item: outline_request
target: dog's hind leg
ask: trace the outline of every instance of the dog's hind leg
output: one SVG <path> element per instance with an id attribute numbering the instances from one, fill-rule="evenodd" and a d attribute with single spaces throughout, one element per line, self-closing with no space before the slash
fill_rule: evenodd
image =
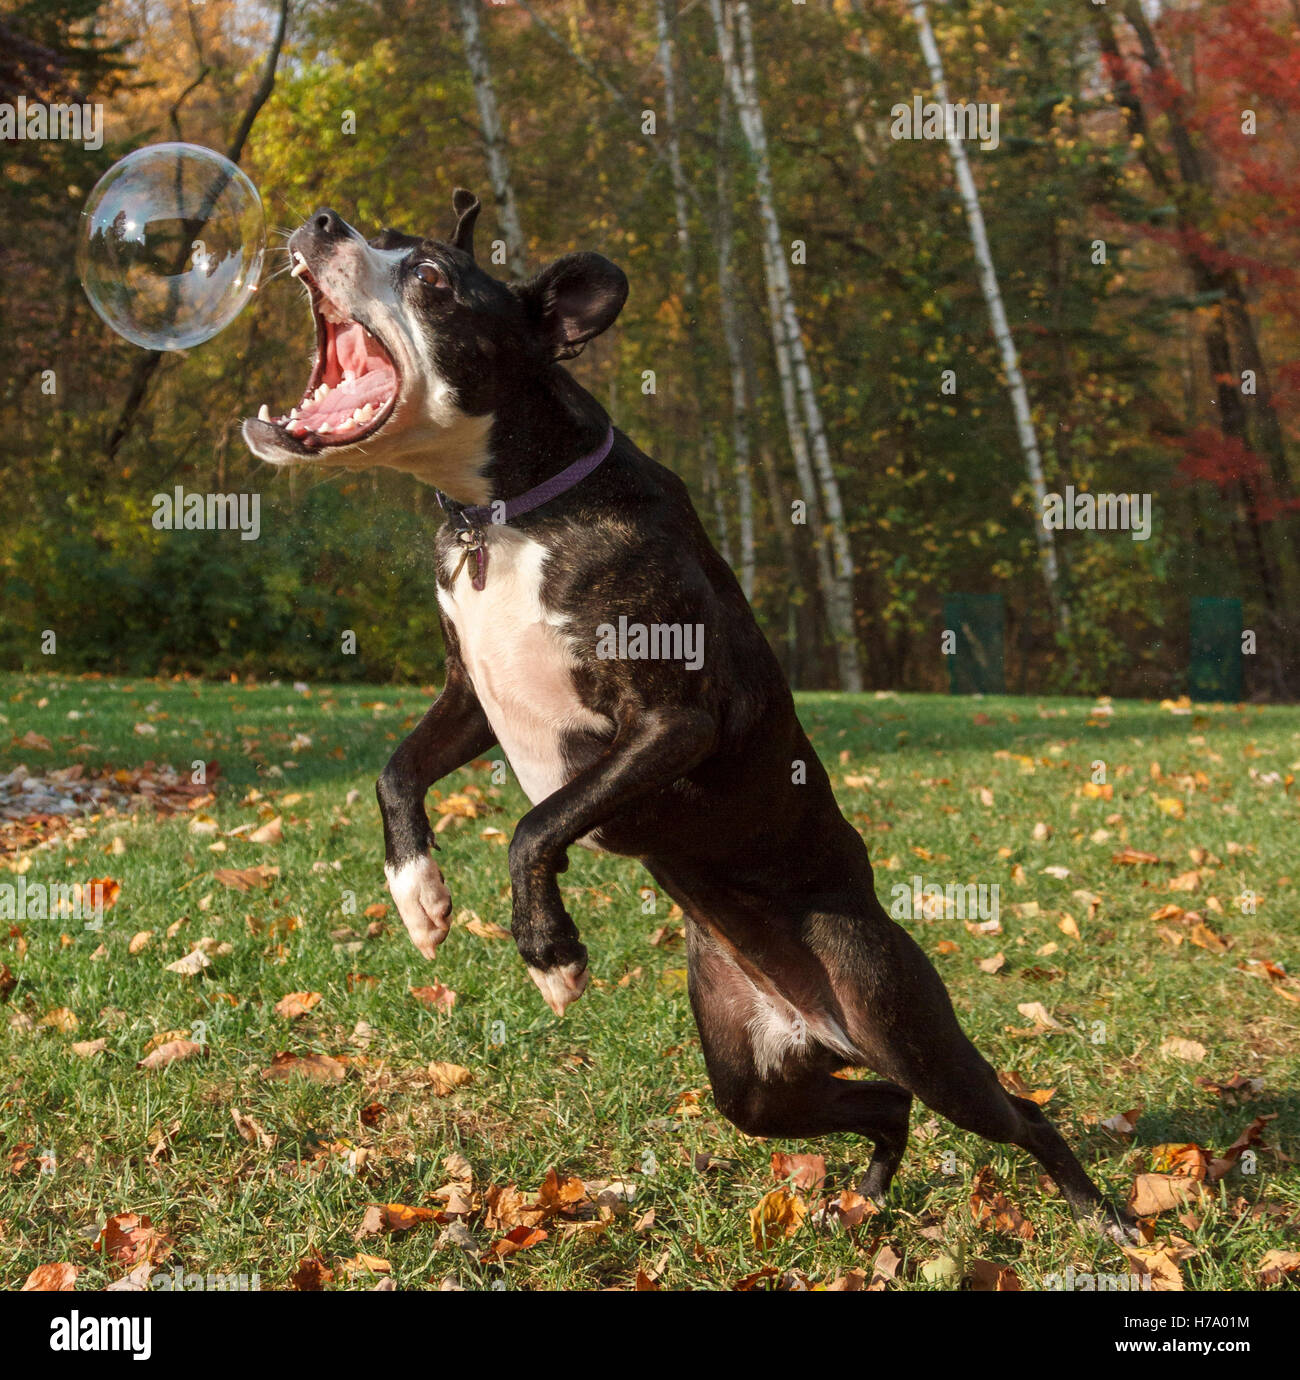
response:
<path id="1" fill-rule="evenodd" d="M 907 1141 L 912 1094 L 894 1082 L 845 1080 L 833 1077 L 831 1071 L 853 1060 L 849 1048 L 834 1048 L 843 1038 L 829 1018 L 805 1017 L 791 1005 L 761 990 L 729 956 L 693 924 L 689 927 L 689 987 L 715 1102 L 723 1114 L 746 1134 L 769 1137 L 813 1137 L 836 1132 L 853 1132 L 874 1141 L 874 1152 L 858 1191 L 877 1201 L 882 1200 L 900 1163 Z M 820 1031 L 835 1044 L 822 1043 Z"/>
<path id="2" fill-rule="evenodd" d="M 870 1065 L 910 1090 L 920 1101 L 958 1126 L 993 1142 L 1014 1144 L 1035 1156 L 1052 1177 L 1071 1210 L 1078 1215 L 1093 1215 L 1105 1201 L 1087 1173 L 1037 1104 L 1006 1092 L 993 1069 L 961 1029 L 943 982 L 913 939 L 881 914 L 887 929 L 873 931 L 872 939 L 885 949 L 852 972 L 841 966 L 833 982 L 851 1034 Z M 860 976 L 874 968 L 889 975 L 889 981 L 871 983 Z"/>

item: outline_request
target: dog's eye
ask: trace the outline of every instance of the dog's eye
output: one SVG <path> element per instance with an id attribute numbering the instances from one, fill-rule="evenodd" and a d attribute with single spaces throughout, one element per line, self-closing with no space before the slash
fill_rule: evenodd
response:
<path id="1" fill-rule="evenodd" d="M 422 262 L 416 266 L 414 272 L 418 280 L 426 285 L 437 288 L 444 288 L 449 286 L 447 277 L 437 265 L 431 262 Z"/>

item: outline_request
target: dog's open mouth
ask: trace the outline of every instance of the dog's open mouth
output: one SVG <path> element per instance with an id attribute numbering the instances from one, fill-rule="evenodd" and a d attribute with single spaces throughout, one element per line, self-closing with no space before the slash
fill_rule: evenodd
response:
<path id="1" fill-rule="evenodd" d="M 307 286 L 317 335 L 317 348 L 311 374 L 301 402 L 286 415 L 272 416 L 266 404 L 259 409 L 258 420 L 277 426 L 309 450 L 355 444 L 374 434 L 392 414 L 399 394 L 400 378 L 396 363 L 382 341 L 366 325 L 347 316 L 321 291 L 301 255 L 295 253 L 292 274 Z"/>

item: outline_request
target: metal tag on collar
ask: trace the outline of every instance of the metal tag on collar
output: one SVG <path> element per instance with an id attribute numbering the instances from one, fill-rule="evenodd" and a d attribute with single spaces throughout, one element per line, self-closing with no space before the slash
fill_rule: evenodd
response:
<path id="1" fill-rule="evenodd" d="M 453 587 L 470 555 L 474 555 L 475 561 L 471 582 L 474 589 L 481 591 L 485 588 L 487 553 L 485 538 L 481 529 L 467 522 L 464 526 L 458 527 L 456 537 L 462 548 L 462 555 L 453 574 L 452 581 Z"/>

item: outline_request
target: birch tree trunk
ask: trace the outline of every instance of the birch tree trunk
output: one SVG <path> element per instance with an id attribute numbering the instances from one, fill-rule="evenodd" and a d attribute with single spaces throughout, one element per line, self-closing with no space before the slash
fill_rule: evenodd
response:
<path id="1" fill-rule="evenodd" d="M 842 503 L 803 342 L 776 210 L 770 162 L 761 105 L 758 101 L 749 11 L 746 0 L 738 0 L 734 8 L 743 53 L 739 60 L 721 0 L 709 0 L 726 82 L 731 90 L 754 170 L 773 341 L 791 445 L 816 542 L 819 570 L 842 691 L 860 691 L 862 679 L 854 619 L 853 594 L 854 565 Z M 814 517 L 814 508 L 825 508 L 826 531 Z M 834 564 L 825 550 L 827 535 Z"/>
<path id="2" fill-rule="evenodd" d="M 655 0 L 657 32 L 657 58 L 664 81 L 664 118 L 682 277 L 682 292 L 689 346 L 697 380 L 707 377 L 707 361 L 704 357 L 699 328 L 699 297 L 696 276 L 696 264 L 690 229 L 688 186 L 682 163 L 678 129 L 674 49 L 665 0 Z M 732 559 L 725 501 L 720 479 L 716 439 L 710 417 L 700 416 L 699 421 L 704 443 L 704 474 L 705 488 L 713 507 L 716 533 L 722 555 L 730 565 Z"/>
<path id="3" fill-rule="evenodd" d="M 1022 453 L 1036 502 L 1035 531 L 1041 567 L 1054 620 L 1060 633 L 1068 632 L 1068 608 L 1060 587 L 1058 562 L 1053 533 L 1042 521 L 1046 491 L 1043 468 L 1026 387 L 1019 366 L 1017 349 L 1008 324 L 976 187 L 962 140 L 954 122 L 945 121 L 947 142 L 965 212 L 983 294 L 1006 377 Z M 948 94 L 942 61 L 930 22 L 925 0 L 908 0 L 919 33 L 920 43 L 936 101 L 947 106 Z"/>
<path id="4" fill-rule="evenodd" d="M 457 0 L 466 58 L 471 76 L 488 165 L 489 179 L 498 214 L 498 220 L 505 243 L 508 270 L 512 279 L 521 280 L 527 275 L 525 240 L 521 229 L 491 71 L 479 24 L 479 0 Z"/>
<path id="5" fill-rule="evenodd" d="M 731 265 L 733 246 L 732 188 L 727 156 L 729 111 L 725 85 L 719 96 L 717 155 L 717 271 L 722 329 L 728 357 L 732 394 L 732 451 L 737 484 L 737 507 L 741 553 L 740 580 L 745 597 L 752 602 L 756 571 L 754 515 L 749 420 L 749 405 L 743 348 L 735 300 L 736 288 Z M 774 510 L 774 518 L 786 532 L 787 525 L 782 514 Z"/>

